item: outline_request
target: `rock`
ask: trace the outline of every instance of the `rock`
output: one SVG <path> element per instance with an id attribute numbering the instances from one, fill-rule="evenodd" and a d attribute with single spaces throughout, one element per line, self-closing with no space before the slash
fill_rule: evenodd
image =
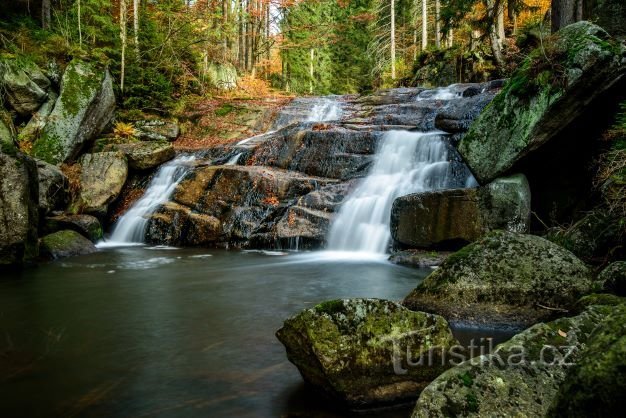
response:
<path id="1" fill-rule="evenodd" d="M 0 142 L 0 202 L 0 267 L 19 265 L 36 257 L 38 252 L 37 239 L 38 215 L 37 211 L 38 191 L 38 184 L 36 164 L 32 159 L 20 153 L 10 144 Z"/>
<path id="2" fill-rule="evenodd" d="M 626 72 L 626 47 L 610 37 L 603 29 L 588 22 L 582 21 L 565 27 L 543 43 L 544 47 L 533 51 L 511 78 L 504 88 L 476 120 L 459 145 L 459 151 L 480 183 L 485 184 L 504 174 L 522 170 L 518 168 L 524 158 L 545 146 L 585 113 L 594 108 L 595 99 L 604 97 L 610 89 L 620 90 L 619 82 Z M 559 69 L 552 68 L 550 62 L 559 62 Z M 569 140 L 567 146 L 572 146 Z"/>
<path id="3" fill-rule="evenodd" d="M 530 190 L 527 179 L 521 174 L 505 178 L 500 178 L 484 187 L 469 189 L 460 189 L 442 190 L 413 194 L 401 197 L 394 201 L 391 214 L 391 232 L 397 246 L 413 248 L 457 249 L 493 230 L 501 229 L 513 232 L 527 232 L 530 224 Z"/>
<path id="4" fill-rule="evenodd" d="M 40 250 L 42 258 L 43 257 L 51 259 L 90 254 L 96 252 L 97 250 L 93 243 L 82 235 L 72 230 L 63 230 L 46 236 L 41 239 Z"/>
<path id="5" fill-rule="evenodd" d="M 568 380 L 568 370 L 579 358 L 586 345 L 593 340 L 590 334 L 606 321 L 612 309 L 604 306 L 592 306 L 579 315 L 535 325 L 496 347 L 494 352 L 469 359 L 444 372 L 422 391 L 411 417 L 416 418 L 475 417 L 516 416 L 523 417 L 545 417 L 558 395 L 559 389 Z M 579 387 L 580 394 L 590 392 Z"/>
<path id="6" fill-rule="evenodd" d="M 102 153 L 84 154 L 79 161 L 81 168 L 81 174 L 80 178 L 81 184 L 80 196 L 81 204 L 85 212 L 92 213 L 102 214 L 106 213 L 108 205 L 114 201 L 120 193 L 128 176 L 128 166 L 125 156 L 118 152 L 100 152 Z"/>
<path id="7" fill-rule="evenodd" d="M 69 202 L 70 195 L 69 184 L 69 180 L 61 170 L 57 167 L 40 160 L 36 160 L 39 183 L 39 209 L 40 215 L 44 216 L 56 210 L 65 210 Z"/>
<path id="8" fill-rule="evenodd" d="M 612 293 L 619 296 L 626 297 L 626 261 L 619 261 L 611 264 L 607 267 L 599 274 L 598 279 L 599 282 L 603 283 L 603 290 L 607 292 Z"/>
<path id="9" fill-rule="evenodd" d="M 213 216 L 195 213 L 187 207 L 173 202 L 168 202 L 151 215 L 145 237 L 147 243 L 171 245 L 172 246 L 196 246 L 213 244 L 220 241 L 222 233 L 222 226 L 220 220 Z"/>
<path id="10" fill-rule="evenodd" d="M 116 144 L 113 148 L 125 154 L 130 168 L 137 170 L 144 170 L 154 168 L 174 158 L 175 156 L 175 151 L 173 147 L 170 143 L 164 142 L 151 141 L 149 142 L 140 142 L 121 144 Z"/>
<path id="11" fill-rule="evenodd" d="M 180 131 L 178 124 L 176 122 L 158 119 L 139 121 L 135 123 L 135 128 L 136 136 L 138 139 L 150 141 L 172 141 L 178 138 Z"/>
<path id="12" fill-rule="evenodd" d="M 16 131 L 10 113 L 1 108 L 0 109 L 0 142 L 8 145 L 12 147 L 12 146 L 16 144 Z"/>
<path id="13" fill-rule="evenodd" d="M 587 0 L 583 8 L 583 18 L 596 23 L 612 35 L 621 39 L 626 38 L 626 30 L 624 23 L 626 20 L 626 4 L 621 0 Z"/>
<path id="14" fill-rule="evenodd" d="M 393 263 L 410 267 L 419 268 L 437 267 L 443 263 L 452 253 L 448 252 L 442 252 L 418 250 L 406 250 L 393 253 L 389 258 L 389 261 Z"/>
<path id="15" fill-rule="evenodd" d="M 102 68 L 96 64 L 74 59 L 68 65 L 62 78 L 60 95 L 39 138 L 33 146 L 33 155 L 52 164 L 58 164 L 76 159 L 86 143 L 93 140 L 112 119 L 115 107 L 115 101 L 111 76 L 107 68 Z"/>
<path id="16" fill-rule="evenodd" d="M 86 238 L 95 243 L 103 238 L 103 233 L 101 225 L 98 219 L 93 216 L 84 214 L 78 215 L 60 215 L 46 218 L 44 228 L 44 234 L 52 234 L 52 233 L 64 230 L 71 230 L 77 232 Z"/>
<path id="17" fill-rule="evenodd" d="M 23 61 L 18 62 L 16 59 L 5 59 L 0 64 L 0 84 L 6 93 L 9 103 L 16 112 L 22 116 L 29 116 L 38 109 L 41 104 L 47 99 L 48 95 L 46 91 L 51 83 L 34 63 Z"/>
<path id="18" fill-rule="evenodd" d="M 527 326 L 552 317 L 557 313 L 571 309 L 579 297 L 592 291 L 592 275 L 586 265 L 568 251 L 540 237 L 509 232 L 495 231 L 447 258 L 442 265 L 425 279 L 403 302 L 407 308 L 440 314 L 449 320 L 465 322 Z"/>
<path id="19" fill-rule="evenodd" d="M 480 114 L 483 110 L 493 99 L 495 95 L 495 91 L 485 94 L 480 94 L 480 89 L 475 87 L 466 89 L 463 94 L 467 99 L 452 101 L 440 111 L 437 114 L 435 120 L 435 128 L 451 133 L 463 133 L 467 131 L 472 123 Z"/>
<path id="20" fill-rule="evenodd" d="M 391 301 L 371 299 L 348 299 L 324 302 L 311 309 L 307 309 L 285 321 L 283 326 L 275 335 L 285 345 L 288 358 L 298 369 L 305 380 L 330 396 L 346 403 L 356 409 L 404 402 L 416 398 L 421 389 L 448 366 L 442 366 L 438 356 L 439 350 L 445 350 L 458 343 L 453 337 L 446 321 L 441 317 L 421 312 L 412 312 Z M 433 362 L 416 367 L 406 367 L 407 350 L 414 360 L 428 354 L 432 348 Z"/>
<path id="21" fill-rule="evenodd" d="M 582 353 L 579 360 L 568 373 L 567 378 L 561 386 L 553 406 L 547 415 L 553 417 L 615 417 L 623 415 L 623 395 L 626 391 L 626 380 L 624 372 L 626 368 L 626 305 L 622 304 L 612 308 L 607 319 L 602 321 L 588 339 L 587 346 Z"/>
<path id="22" fill-rule="evenodd" d="M 227 63 L 217 63 L 213 62 L 208 65 L 206 73 L 207 79 L 211 86 L 220 90 L 229 90 L 234 89 L 237 85 L 237 71 L 234 65 Z"/>
<path id="23" fill-rule="evenodd" d="M 602 210 L 594 210 L 586 215 L 567 229 L 559 229 L 548 232 L 547 239 L 569 250 L 580 258 L 586 261 L 592 261 L 595 259 L 604 259 L 609 252 L 613 249 L 622 246 L 622 231 L 619 218 L 608 213 Z"/>
<path id="24" fill-rule="evenodd" d="M 25 141 L 34 142 L 39 136 L 46 124 L 50 115 L 52 112 L 58 98 L 57 94 L 53 92 L 50 92 L 47 99 L 33 115 L 26 126 L 21 130 L 18 137 L 20 142 Z"/>

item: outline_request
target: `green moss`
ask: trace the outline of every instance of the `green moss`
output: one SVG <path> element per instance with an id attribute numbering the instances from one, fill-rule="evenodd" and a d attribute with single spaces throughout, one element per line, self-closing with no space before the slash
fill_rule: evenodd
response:
<path id="1" fill-rule="evenodd" d="M 315 306 L 315 311 L 326 313 L 331 315 L 343 312 L 345 308 L 343 300 L 339 299 L 333 300 L 323 302 Z"/>
<path id="2" fill-rule="evenodd" d="M 473 384 L 473 378 L 468 371 L 463 374 L 461 374 L 458 376 L 463 385 L 467 387 L 471 387 Z"/>
<path id="3" fill-rule="evenodd" d="M 54 135 L 44 132 L 40 138 L 34 144 L 32 150 L 33 155 L 51 164 L 56 164 L 61 162 L 63 153 L 63 146 L 61 142 L 61 139 Z"/>
<path id="4" fill-rule="evenodd" d="M 5 154 L 10 156 L 15 157 L 17 156 L 18 152 L 17 148 L 12 144 L 7 142 L 1 141 L 0 142 L 0 151 Z"/>
<path id="5" fill-rule="evenodd" d="M 227 115 L 232 112 L 235 108 L 234 106 L 228 103 L 225 103 L 215 110 L 215 114 L 220 117 L 226 116 Z"/>
<path id="6" fill-rule="evenodd" d="M 466 395 L 466 399 L 468 411 L 473 413 L 477 413 L 479 408 L 478 405 L 478 400 L 476 395 L 472 392 L 471 392 Z"/>

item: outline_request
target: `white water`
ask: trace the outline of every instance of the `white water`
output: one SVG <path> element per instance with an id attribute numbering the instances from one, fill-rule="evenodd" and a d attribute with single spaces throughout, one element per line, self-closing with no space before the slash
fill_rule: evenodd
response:
<path id="1" fill-rule="evenodd" d="M 135 244 L 139 244 L 143 243 L 148 222 L 148 217 L 153 213 L 164 203 L 168 201 L 178 184 L 186 175 L 190 171 L 192 166 L 191 162 L 195 160 L 195 156 L 181 156 L 161 166 L 152 180 L 145 193 L 124 215 L 119 218 L 114 227 L 110 239 L 105 242 L 99 244 L 99 247 Z"/>
<path id="2" fill-rule="evenodd" d="M 461 97 L 460 93 L 455 90 L 455 84 L 447 87 L 439 88 L 432 90 L 426 90 L 420 93 L 417 98 L 417 101 L 430 100 L 440 100 L 444 101 L 456 99 Z"/>
<path id="3" fill-rule="evenodd" d="M 447 148 L 441 137 L 442 132 L 429 132 L 387 131 L 381 140 L 374 164 L 370 173 L 354 191 L 347 197 L 331 227 L 328 242 L 328 251 L 352 251 L 379 254 L 387 252 L 391 238 L 390 229 L 390 217 L 392 204 L 395 198 L 412 193 L 445 188 L 453 181 Z"/>
<path id="4" fill-rule="evenodd" d="M 242 154 L 243 153 L 238 153 L 232 157 L 227 161 L 225 165 L 236 165 Z"/>
<path id="5" fill-rule="evenodd" d="M 309 122 L 315 122 L 332 121 L 340 119 L 342 112 L 341 106 L 338 101 L 330 98 L 322 98 L 313 106 L 306 121 Z"/>

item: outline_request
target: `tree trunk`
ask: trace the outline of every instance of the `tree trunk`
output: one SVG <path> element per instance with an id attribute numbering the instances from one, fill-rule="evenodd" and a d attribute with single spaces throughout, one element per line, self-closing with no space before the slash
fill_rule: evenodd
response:
<path id="1" fill-rule="evenodd" d="M 79 41 L 79 46 L 82 50 L 82 33 L 81 14 L 81 0 L 77 0 L 77 21 L 78 25 Z"/>
<path id="2" fill-rule="evenodd" d="M 310 50 L 309 76 L 310 76 L 309 94 L 313 95 L 314 85 L 314 50 L 312 47 Z"/>
<path id="3" fill-rule="evenodd" d="M 506 38 L 505 32 L 504 13 L 504 5 L 502 1 L 497 1 L 496 3 L 497 11 L 496 27 L 499 45 L 502 47 Z"/>
<path id="4" fill-rule="evenodd" d="M 140 0 L 133 0 L 133 25 L 134 45 L 136 57 L 137 61 L 140 59 L 139 40 L 139 24 Z"/>
<path id="5" fill-rule="evenodd" d="M 395 63 L 396 55 L 395 32 L 395 0 L 391 0 L 390 11 L 391 15 L 390 42 L 391 76 L 392 80 L 396 80 L 396 70 Z"/>
<path id="6" fill-rule="evenodd" d="M 551 29 L 553 33 L 568 25 L 576 22 L 582 20 L 583 0 L 552 0 L 551 7 Z"/>
<path id="7" fill-rule="evenodd" d="M 428 33 L 427 28 L 428 30 L 427 23 L 428 17 L 427 4 L 427 0 L 422 0 L 422 50 L 426 49 L 428 45 Z"/>
<path id="8" fill-rule="evenodd" d="M 42 28 L 46 30 L 49 30 L 51 26 L 51 0 L 42 0 L 41 12 L 41 16 Z"/>
<path id="9" fill-rule="evenodd" d="M 517 33 L 517 13 L 514 7 L 515 2 L 511 1 L 508 1 L 507 5 L 508 9 L 508 17 L 512 24 L 512 35 L 516 35 Z"/>
<path id="10" fill-rule="evenodd" d="M 440 0 L 435 0 L 435 44 L 437 48 L 441 48 L 441 35 L 440 14 Z"/>
<path id="11" fill-rule="evenodd" d="M 120 85 L 120 90 L 123 94 L 124 90 L 125 72 L 125 58 L 127 43 L 127 0 L 120 0 L 120 16 L 119 20 L 120 26 L 121 53 L 121 62 Z"/>

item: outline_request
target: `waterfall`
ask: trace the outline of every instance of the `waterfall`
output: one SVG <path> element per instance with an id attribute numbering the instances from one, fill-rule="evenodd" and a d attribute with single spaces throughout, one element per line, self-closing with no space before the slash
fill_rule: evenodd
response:
<path id="1" fill-rule="evenodd" d="M 323 98 L 316 102 L 311 109 L 308 118 L 305 120 L 308 122 L 315 122 L 332 121 L 340 119 L 342 111 L 338 101 L 330 98 Z"/>
<path id="2" fill-rule="evenodd" d="M 430 101 L 438 100 L 443 101 L 447 101 L 460 98 L 461 94 L 457 90 L 454 84 L 447 87 L 438 88 L 430 90 L 425 90 L 420 93 L 417 98 L 417 101 L 432 100 Z"/>
<path id="3" fill-rule="evenodd" d="M 226 162 L 225 165 L 236 165 L 242 154 L 243 153 L 237 153 Z"/>
<path id="4" fill-rule="evenodd" d="M 143 196 L 136 202 L 131 207 L 124 215 L 119 218 L 115 225 L 110 238 L 104 245 L 114 245 L 138 243 L 143 243 L 148 222 L 148 217 L 153 213 L 164 203 L 168 201 L 177 186 L 189 172 L 193 165 L 189 164 L 195 160 L 195 156 L 180 156 L 160 167 L 152 180 Z"/>
<path id="5" fill-rule="evenodd" d="M 390 219 L 391 207 L 395 198 L 412 193 L 445 188 L 458 183 L 453 174 L 452 165 L 448 160 L 448 148 L 442 137 L 443 132 L 428 132 L 388 131 L 383 136 L 375 157 L 374 164 L 369 174 L 345 200 L 331 226 L 328 242 L 328 249 L 332 251 L 355 251 L 367 253 L 385 253 L 388 249 L 391 237 L 390 232 Z M 464 184 L 468 179 L 462 179 Z"/>

